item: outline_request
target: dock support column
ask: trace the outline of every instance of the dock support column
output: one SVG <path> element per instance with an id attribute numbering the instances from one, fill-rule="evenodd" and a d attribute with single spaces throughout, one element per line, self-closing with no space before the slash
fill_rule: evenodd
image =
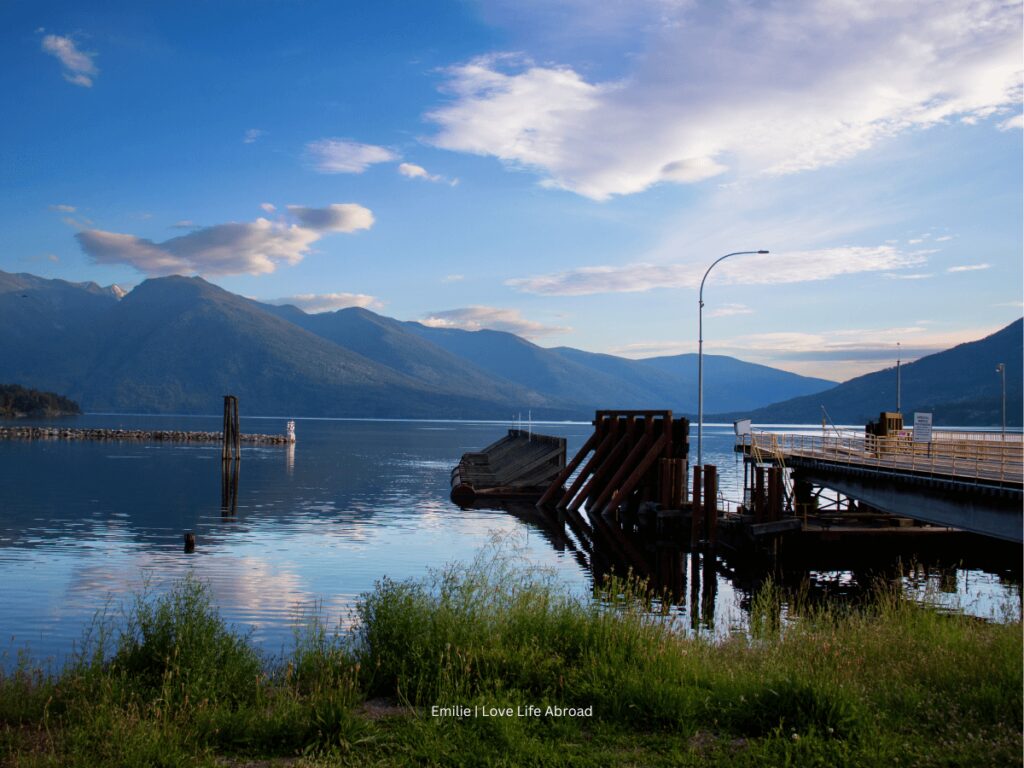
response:
<path id="1" fill-rule="evenodd" d="M 717 539 L 717 524 L 718 520 L 717 499 L 717 469 L 715 465 L 705 465 L 704 470 L 704 485 L 703 516 L 706 521 L 707 531 L 707 538 L 710 546 L 714 546 Z"/>
<path id="2" fill-rule="evenodd" d="M 783 470 L 779 467 L 772 467 L 770 471 L 768 487 L 769 505 L 769 520 L 773 522 L 781 519 L 783 502 Z"/>
<path id="3" fill-rule="evenodd" d="M 753 495 L 754 519 L 755 524 L 765 522 L 766 505 L 765 490 L 765 472 L 763 467 L 759 466 L 755 466 L 754 471 L 754 491 Z"/>
<path id="4" fill-rule="evenodd" d="M 696 464 L 693 468 L 693 484 L 691 526 L 691 549 L 695 549 L 699 544 L 703 534 L 703 525 L 702 502 L 701 498 L 702 490 L 702 467 Z"/>

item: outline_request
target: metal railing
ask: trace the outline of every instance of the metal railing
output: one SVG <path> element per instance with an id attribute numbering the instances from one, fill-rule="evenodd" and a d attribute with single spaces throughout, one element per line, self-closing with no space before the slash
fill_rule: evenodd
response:
<path id="1" fill-rule="evenodd" d="M 752 456 L 770 456 L 774 458 L 802 457 L 822 460 L 846 465 L 909 472 L 961 479 L 994 481 L 1019 484 L 1024 483 L 1024 442 L 1018 434 L 1006 435 L 1007 440 L 993 439 L 992 433 L 934 432 L 931 442 L 914 442 L 910 430 L 888 437 L 848 434 L 835 436 L 754 431 L 742 437 L 741 443 L 745 452 Z"/>

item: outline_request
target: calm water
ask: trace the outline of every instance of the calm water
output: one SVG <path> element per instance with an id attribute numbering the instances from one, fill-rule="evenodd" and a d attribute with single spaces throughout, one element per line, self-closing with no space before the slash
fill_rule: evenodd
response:
<path id="1" fill-rule="evenodd" d="M 60 660 L 100 608 L 117 608 L 146 584 L 157 590 L 192 571 L 208 583 L 225 619 L 251 631 L 254 641 L 271 654 L 288 648 L 295 623 L 318 606 L 331 622 L 346 621 L 357 597 L 384 576 L 400 579 L 420 576 L 452 562 L 469 562 L 497 535 L 511 536 L 524 561 L 553 569 L 571 591 L 589 592 L 590 577 L 570 550 L 558 551 L 538 529 L 501 511 L 461 511 L 448 501 L 449 471 L 464 451 L 478 449 L 504 435 L 508 423 L 298 420 L 296 447 L 243 448 L 236 517 L 221 516 L 220 446 L 44 441 L 0 441 L 0 648 L 8 662 L 25 647 L 37 661 Z M 987 614 L 1004 604 L 1019 612 L 1019 588 L 979 570 L 941 576 L 949 600 Z M 732 426 L 705 426 L 704 459 L 719 466 L 723 495 L 738 500 L 743 469 L 732 449 Z M 713 604 L 712 631 L 725 632 L 742 623 L 744 592 L 723 575 L 706 572 L 704 601 Z M 221 417 L 88 416 L 74 420 L 73 426 L 219 430 Z M 588 423 L 534 425 L 542 432 L 566 437 L 571 456 L 591 433 Z M 242 419 L 243 432 L 284 432 L 285 419 Z M 183 531 L 196 531 L 196 552 L 183 553 Z M 824 574 L 841 587 L 848 574 Z M 926 578 L 908 583 L 908 589 L 924 589 Z M 697 604 L 679 610 L 701 610 Z"/>

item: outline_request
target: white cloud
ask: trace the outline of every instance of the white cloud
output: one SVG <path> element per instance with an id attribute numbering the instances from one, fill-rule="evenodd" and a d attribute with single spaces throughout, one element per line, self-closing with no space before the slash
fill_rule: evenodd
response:
<path id="1" fill-rule="evenodd" d="M 889 279 L 902 280 L 921 280 L 930 278 L 934 276 L 932 273 L 883 273 L 883 276 Z"/>
<path id="2" fill-rule="evenodd" d="M 409 178 L 419 178 L 437 182 L 441 177 L 429 174 L 423 167 L 412 163 L 403 162 L 397 167 L 400 174 Z"/>
<path id="3" fill-rule="evenodd" d="M 628 58 L 630 70 L 621 77 L 596 81 L 566 65 L 536 64 L 518 56 L 492 54 L 449 69 L 446 89 L 452 99 L 426 115 L 439 128 L 431 140 L 438 147 L 490 156 L 543 175 L 546 186 L 567 189 L 598 200 L 638 192 L 660 182 L 694 183 L 733 169 L 742 174 L 788 174 L 831 165 L 853 157 L 888 137 L 953 119 L 990 117 L 1019 103 L 1021 89 L 1019 5 L 992 0 L 969 3 L 910 0 L 901 3 L 804 0 L 755 8 L 745 3 L 651 4 L 650 14 L 670 15 L 670 23 L 650 24 L 639 55 Z M 565 21 L 566 38 L 574 33 L 574 16 Z"/>
<path id="4" fill-rule="evenodd" d="M 472 331 L 487 329 L 512 333 L 527 338 L 533 338 L 545 335 L 569 332 L 570 328 L 545 325 L 541 323 L 523 318 L 518 310 L 497 308 L 485 306 L 471 306 L 462 308 L 433 312 L 421 319 L 421 323 L 430 327 L 441 328 L 456 328 Z"/>
<path id="5" fill-rule="evenodd" d="M 444 277 L 441 282 L 446 283 L 462 282 L 465 278 L 464 275 L 458 274 L 451 274 Z"/>
<path id="6" fill-rule="evenodd" d="M 68 205 L 64 204 L 49 205 L 49 210 L 54 211 L 66 213 L 73 213 L 77 210 L 75 206 Z"/>
<path id="7" fill-rule="evenodd" d="M 96 54 L 80 51 L 73 40 L 69 37 L 50 34 L 44 36 L 42 42 L 42 50 L 47 53 L 59 59 L 64 68 L 63 76 L 69 82 L 84 87 L 91 87 L 99 71 L 92 58 Z"/>
<path id="8" fill-rule="evenodd" d="M 392 162 L 401 158 L 391 150 L 380 146 L 365 144 L 343 139 L 322 139 L 307 144 L 306 148 L 316 170 L 322 173 L 362 173 L 371 165 L 384 162 Z"/>
<path id="9" fill-rule="evenodd" d="M 747 306 L 742 304 L 723 304 L 711 310 L 708 314 L 709 317 L 724 317 L 749 314 L 753 314 L 753 310 Z"/>
<path id="10" fill-rule="evenodd" d="M 260 208 L 267 213 L 272 213 L 276 211 L 276 207 L 273 203 L 265 202 L 260 204 Z"/>
<path id="11" fill-rule="evenodd" d="M 992 333 L 999 328 L 968 329 L 953 331 L 930 331 L 921 324 L 906 327 L 839 329 L 816 333 L 798 332 L 781 332 L 759 333 L 718 340 L 704 344 L 718 352 L 733 352 L 782 361 L 861 361 L 867 363 L 894 365 L 897 357 L 906 362 L 947 349 L 965 342 L 979 339 Z"/>
<path id="12" fill-rule="evenodd" d="M 935 238 L 936 243 L 937 242 L 944 242 L 952 240 L 955 237 L 952 235 L 945 235 Z"/>
<path id="13" fill-rule="evenodd" d="M 1005 120 L 998 125 L 998 128 L 1003 131 L 1007 131 L 1015 129 L 1024 129 L 1024 114 L 1019 114 Z"/>
<path id="14" fill-rule="evenodd" d="M 961 265 L 953 266 L 948 268 L 946 272 L 955 273 L 976 271 L 987 270 L 992 266 L 987 263 L 979 263 L 981 264 Z"/>
<path id="15" fill-rule="evenodd" d="M 256 142 L 263 136 L 265 135 L 265 131 L 255 128 L 250 128 L 245 131 L 242 141 L 246 144 L 251 144 Z"/>
<path id="16" fill-rule="evenodd" d="M 275 299 L 265 300 L 268 304 L 281 305 L 291 304 L 309 313 L 317 313 L 333 311 L 350 307 L 371 308 L 379 308 L 383 306 L 382 302 L 374 296 L 363 294 L 340 292 L 321 294 L 299 294 L 292 296 Z"/>
<path id="17" fill-rule="evenodd" d="M 398 172 L 402 175 L 408 178 L 424 180 L 437 183 L 446 183 L 452 186 L 458 186 L 458 179 L 449 179 L 442 175 L 429 173 L 426 169 L 421 166 L 412 163 L 404 162 L 398 166 Z"/>
<path id="18" fill-rule="evenodd" d="M 870 272 L 881 272 L 921 265 L 926 261 L 926 251 L 903 252 L 890 245 L 873 247 L 845 247 L 733 257 L 715 269 L 714 280 L 728 284 L 766 284 L 806 282 L 828 279 L 843 275 Z M 507 280 L 506 284 L 519 290 L 532 293 L 554 295 L 582 295 L 619 292 L 640 292 L 661 288 L 697 288 L 707 265 L 639 263 L 617 267 L 607 266 L 584 267 L 559 273 Z"/>
<path id="19" fill-rule="evenodd" d="M 360 205 L 351 203 L 332 204 L 324 208 L 315 208 L 293 205 L 288 205 L 287 210 L 306 228 L 319 232 L 339 232 L 350 233 L 358 230 L 371 228 L 374 222 L 374 217 L 370 210 Z"/>
<path id="20" fill-rule="evenodd" d="M 288 206 L 299 224 L 257 218 L 254 222 L 230 223 L 204 227 L 160 243 L 128 234 L 85 229 L 75 234 L 80 246 L 98 264 L 127 264 L 149 275 L 162 275 L 178 273 L 215 275 L 272 273 L 281 264 L 293 265 L 301 261 L 315 242 L 330 232 L 352 232 L 358 229 L 368 229 L 373 223 L 372 212 L 356 204 L 335 204 L 323 209 Z"/>
<path id="21" fill-rule="evenodd" d="M 172 225 L 172 228 L 177 229 L 195 229 L 199 227 L 194 221 L 190 220 L 179 220 Z"/>

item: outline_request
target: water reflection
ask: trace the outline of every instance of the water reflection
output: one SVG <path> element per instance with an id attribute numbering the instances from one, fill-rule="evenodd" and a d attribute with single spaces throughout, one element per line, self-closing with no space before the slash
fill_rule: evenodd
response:
<path id="1" fill-rule="evenodd" d="M 221 517 L 237 517 L 237 509 L 240 466 L 240 459 L 231 460 L 226 458 L 221 464 Z M 294 450 L 294 444 L 288 447 Z"/>
<path id="2" fill-rule="evenodd" d="M 583 513 L 557 518 L 538 517 L 536 510 L 459 510 L 448 502 L 448 472 L 463 453 L 487 445 L 506 432 L 508 424 L 301 420 L 302 456 L 295 461 L 296 446 L 245 447 L 239 464 L 221 462 L 220 446 L 93 443 L 58 440 L 0 443 L 0 654 L 28 646 L 36 658 L 60 657 L 69 650 L 98 610 L 113 610 L 141 589 L 159 590 L 190 572 L 207 581 L 226 621 L 253 630 L 252 640 L 269 653 L 279 652 L 292 642 L 292 625 L 319 607 L 329 624 L 351 625 L 354 601 L 383 577 L 416 579 L 451 562 L 469 563 L 495 534 L 518 536 L 523 562 L 550 568 L 567 590 L 584 596 L 608 574 L 638 573 L 671 595 L 674 606 L 697 631 L 724 634 L 743 624 L 750 597 L 769 571 L 739 565 L 726 557 L 689 552 L 689 530 L 673 539 L 655 517 L 590 520 Z M 983 598 L 979 614 L 991 603 L 1013 602 L 1019 617 L 1019 590 L 1011 574 L 991 575 L 991 564 L 981 555 L 948 572 L 930 565 L 904 582 L 915 593 L 937 584 L 951 604 Z M 813 560 L 813 551 L 801 566 L 774 578 L 798 584 L 805 579 L 821 598 L 854 593 L 880 569 L 843 564 L 840 570 Z M 727 499 L 740 499 L 743 469 L 732 450 L 732 428 L 705 426 L 705 457 L 719 467 L 719 488 Z M 88 416 L 75 425 L 118 428 L 217 429 L 221 417 Z M 566 438 L 573 454 L 592 433 L 590 424 L 545 424 L 544 432 Z M 286 421 L 241 418 L 243 432 L 281 432 Z M 193 530 L 198 544 L 192 554 L 183 553 L 182 534 Z M 953 565 L 965 558 L 952 551 L 938 560 Z"/>
<path id="3" fill-rule="evenodd" d="M 651 594 L 687 618 L 691 631 L 722 636 L 744 629 L 754 596 L 769 582 L 807 606 L 843 603 L 856 604 L 871 599 L 881 585 L 894 585 L 911 598 L 997 620 L 1015 620 L 1020 617 L 1022 600 L 1019 547 L 968 534 L 953 534 L 915 539 L 872 539 L 855 546 L 823 547 L 819 540 L 802 546 L 786 546 L 773 556 L 737 552 L 723 546 L 711 551 L 695 550 L 689 544 L 689 529 L 672 518 L 660 519 L 654 514 L 615 517 L 570 510 L 538 510 L 528 504 L 508 502 L 501 504 L 502 510 L 539 529 L 556 552 L 569 553 L 591 575 L 594 586 L 602 585 L 609 576 L 633 575 L 646 581 Z"/>

